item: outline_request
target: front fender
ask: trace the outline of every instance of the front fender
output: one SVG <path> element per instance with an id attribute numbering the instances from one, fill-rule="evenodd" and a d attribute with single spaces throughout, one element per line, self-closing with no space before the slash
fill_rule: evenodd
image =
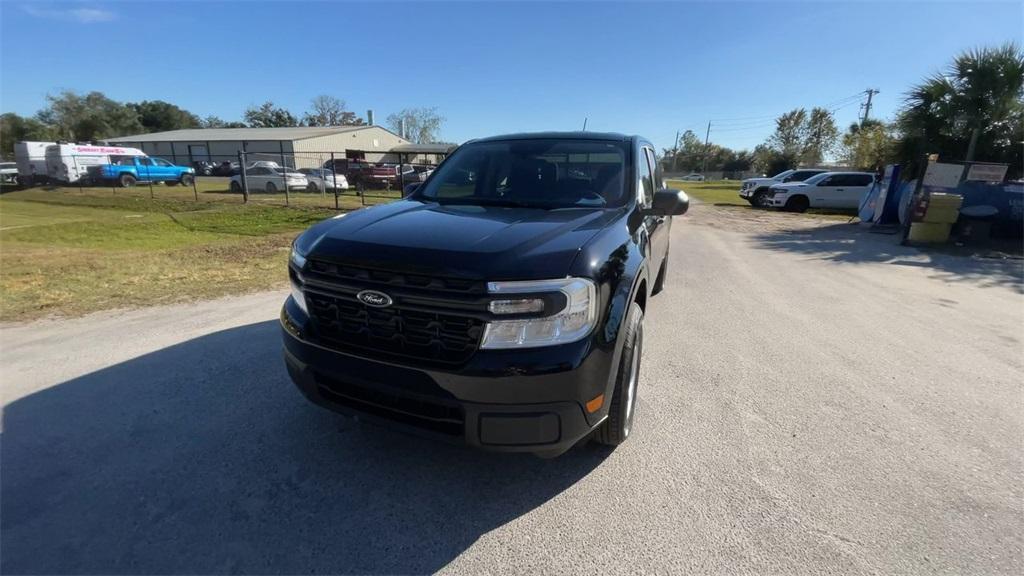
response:
<path id="1" fill-rule="evenodd" d="M 623 347 L 622 336 L 629 309 L 641 290 L 649 293 L 650 285 L 648 260 L 636 238 L 623 222 L 612 227 L 582 249 L 573 266 L 572 275 L 592 278 L 597 286 L 599 298 L 602 305 L 599 322 L 592 337 L 594 347 L 612 356 L 611 369 L 604 387 L 606 398 L 611 398 Z"/>

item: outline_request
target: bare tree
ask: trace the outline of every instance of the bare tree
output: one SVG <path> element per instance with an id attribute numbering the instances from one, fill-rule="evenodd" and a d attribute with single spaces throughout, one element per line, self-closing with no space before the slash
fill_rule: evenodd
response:
<path id="1" fill-rule="evenodd" d="M 311 110 L 304 115 L 303 123 L 308 126 L 330 126 L 363 125 L 364 121 L 352 112 L 346 110 L 346 105 L 345 101 L 329 95 L 321 95 L 311 99 Z"/>
<path id="2" fill-rule="evenodd" d="M 386 120 L 388 127 L 394 132 L 418 144 L 434 143 L 438 141 L 440 129 L 445 119 L 437 113 L 437 107 L 430 108 L 409 108 L 388 116 Z"/>

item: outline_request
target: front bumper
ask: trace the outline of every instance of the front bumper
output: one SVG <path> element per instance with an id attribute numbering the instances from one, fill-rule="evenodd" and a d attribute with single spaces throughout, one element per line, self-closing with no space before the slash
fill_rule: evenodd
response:
<path id="1" fill-rule="evenodd" d="M 789 198 L 789 194 L 774 194 L 767 199 L 767 205 L 774 207 L 784 207 L 786 203 Z"/>
<path id="2" fill-rule="evenodd" d="M 348 354 L 322 345 L 302 312 L 290 297 L 281 312 L 285 362 L 290 376 L 301 392 L 312 402 L 335 411 L 353 414 L 421 435 L 495 451 L 560 454 L 590 433 L 606 416 L 610 397 L 611 351 L 591 347 L 588 339 L 566 345 L 526 350 L 478 350 L 464 366 L 439 368 L 412 366 Z M 602 393 L 607 399 L 598 411 L 588 414 L 585 404 Z"/>

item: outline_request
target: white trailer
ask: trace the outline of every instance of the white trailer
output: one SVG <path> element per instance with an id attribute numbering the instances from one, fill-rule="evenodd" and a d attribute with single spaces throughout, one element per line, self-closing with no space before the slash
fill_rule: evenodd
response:
<path id="1" fill-rule="evenodd" d="M 76 183 L 81 179 L 87 177 L 89 167 L 103 165 L 112 163 L 110 156 L 132 156 L 147 157 L 146 153 L 136 148 L 83 144 L 54 144 L 46 147 L 45 151 L 47 175 L 50 179 L 65 183 Z"/>
<path id="2" fill-rule="evenodd" d="M 53 142 L 20 141 L 15 143 L 14 150 L 19 183 L 25 186 L 29 186 L 36 182 L 47 179 L 46 148 L 57 143 Z"/>

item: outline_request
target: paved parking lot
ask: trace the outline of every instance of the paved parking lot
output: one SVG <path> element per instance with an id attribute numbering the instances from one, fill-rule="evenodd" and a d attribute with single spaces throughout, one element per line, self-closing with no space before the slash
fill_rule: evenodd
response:
<path id="1" fill-rule="evenodd" d="M 583 573 L 1020 573 L 1024 568 L 1024 344 L 1020 262 L 929 256 L 841 223 L 782 214 L 752 226 L 747 212 L 698 206 L 674 228 L 669 288 L 648 304 L 644 366 L 634 438 L 613 453 L 586 446 L 553 461 L 480 453 L 411 438 L 311 407 L 292 387 L 281 364 L 276 319 L 283 292 L 6 328 L 2 331 L 4 414 L 2 444 L 2 572 L 7 573 Z"/>

